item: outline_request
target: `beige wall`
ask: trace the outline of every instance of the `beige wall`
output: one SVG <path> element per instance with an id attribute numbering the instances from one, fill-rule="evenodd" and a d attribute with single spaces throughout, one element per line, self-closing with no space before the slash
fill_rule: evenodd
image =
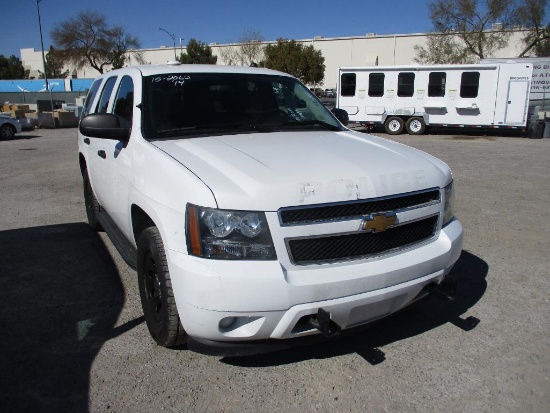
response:
<path id="1" fill-rule="evenodd" d="M 325 80 L 322 87 L 327 88 L 335 88 L 337 81 L 337 71 L 339 67 L 348 66 L 379 66 L 414 64 L 415 51 L 414 45 L 425 45 L 427 41 L 427 34 L 408 34 L 377 36 L 371 35 L 351 37 L 306 39 L 297 41 L 307 45 L 313 45 L 315 49 L 320 50 L 325 59 Z M 144 61 L 148 64 L 161 64 L 174 60 L 174 50 L 171 46 L 152 49 L 140 49 Z M 507 46 L 490 57 L 499 58 L 512 58 L 518 55 L 522 46 L 521 39 L 523 32 L 518 31 L 513 33 Z M 40 51 L 32 49 L 21 49 L 21 59 L 25 68 L 30 69 L 32 74 L 42 69 L 42 59 Z M 77 71 L 77 78 L 94 78 L 100 74 L 94 69 L 88 67 Z M 214 55 L 218 56 L 218 64 L 224 64 L 220 53 L 223 48 L 234 47 L 234 44 L 212 44 L 211 47 Z M 176 47 L 176 53 L 178 57 L 185 48 Z M 134 57 L 130 56 L 130 66 L 138 63 Z M 274 42 L 264 42 L 268 44 Z"/>

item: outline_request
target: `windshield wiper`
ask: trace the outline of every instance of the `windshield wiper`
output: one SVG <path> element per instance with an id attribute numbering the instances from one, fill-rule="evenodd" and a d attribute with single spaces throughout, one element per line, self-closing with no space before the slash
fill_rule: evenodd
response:
<path id="1" fill-rule="evenodd" d="M 190 134 L 189 135 L 220 132 L 227 132 L 228 130 L 239 131 L 247 131 L 256 130 L 255 126 L 241 123 L 233 122 L 234 123 L 218 124 L 207 124 L 184 127 L 179 127 L 161 130 L 157 131 L 159 138 L 167 137 L 171 137 Z"/>
<path id="2" fill-rule="evenodd" d="M 328 130 L 335 131 L 341 131 L 341 127 L 319 120 L 307 120 L 303 121 L 289 121 L 285 123 L 284 124 L 284 125 L 288 125 L 293 127 L 296 126 L 318 126 Z"/>

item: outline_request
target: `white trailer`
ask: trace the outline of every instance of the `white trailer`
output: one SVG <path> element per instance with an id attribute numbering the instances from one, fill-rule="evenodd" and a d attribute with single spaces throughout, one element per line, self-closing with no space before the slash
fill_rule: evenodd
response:
<path id="1" fill-rule="evenodd" d="M 528 116 L 528 106 L 533 66 L 529 63 L 495 63 L 491 64 L 406 66 L 368 67 L 343 67 L 339 69 L 336 107 L 346 110 L 351 121 L 365 125 L 383 125 L 388 133 L 394 135 L 402 133 L 405 128 L 409 134 L 419 135 L 423 134 L 427 126 L 449 127 L 504 128 L 525 129 Z"/>

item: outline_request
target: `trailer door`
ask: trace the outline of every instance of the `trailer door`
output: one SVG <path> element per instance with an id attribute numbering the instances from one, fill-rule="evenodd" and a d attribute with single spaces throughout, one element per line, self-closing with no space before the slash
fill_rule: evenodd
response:
<path id="1" fill-rule="evenodd" d="M 507 102 L 505 118 L 505 124 L 524 124 L 526 120 L 528 101 L 529 85 L 529 81 L 510 81 L 508 88 Z"/>

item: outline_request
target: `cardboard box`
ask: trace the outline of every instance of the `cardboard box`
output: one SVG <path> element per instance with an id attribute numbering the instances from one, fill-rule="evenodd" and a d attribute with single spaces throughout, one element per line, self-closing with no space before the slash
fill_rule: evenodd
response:
<path id="1" fill-rule="evenodd" d="M 54 113 L 54 117 L 56 120 L 56 124 L 60 127 L 74 127 L 78 126 L 78 119 L 73 111 L 55 111 Z"/>

